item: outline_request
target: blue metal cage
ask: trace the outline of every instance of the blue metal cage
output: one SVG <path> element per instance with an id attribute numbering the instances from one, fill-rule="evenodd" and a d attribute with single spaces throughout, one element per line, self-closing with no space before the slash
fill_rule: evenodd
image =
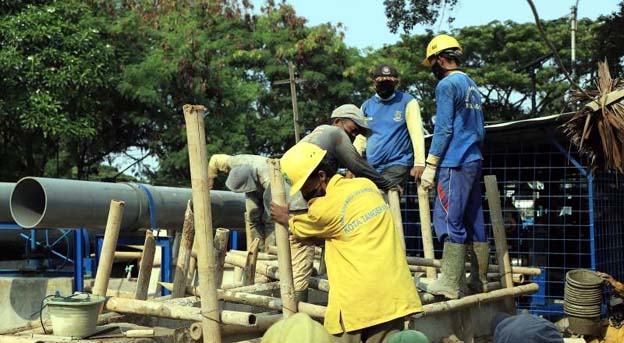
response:
<path id="1" fill-rule="evenodd" d="M 496 175 L 502 204 L 510 255 L 513 265 L 541 267 L 544 273 L 530 281 L 540 283 L 540 291 L 536 294 L 519 299 L 518 307 L 540 315 L 555 316 L 563 314 L 563 303 L 565 276 L 569 270 L 583 268 L 607 272 L 620 280 L 624 279 L 624 231 L 622 227 L 624 212 L 624 195 L 622 191 L 622 177 L 610 172 L 590 171 L 588 161 L 577 154 L 575 150 L 555 127 L 567 117 L 553 116 L 537 120 L 522 121 L 487 127 L 487 134 L 484 149 L 483 175 Z M 402 201 L 402 214 L 408 255 L 421 256 L 422 252 L 416 185 L 408 181 Z M 492 230 L 484 190 L 484 214 L 487 230 L 494 248 Z M 441 258 L 442 244 L 434 239 L 436 258 Z"/>

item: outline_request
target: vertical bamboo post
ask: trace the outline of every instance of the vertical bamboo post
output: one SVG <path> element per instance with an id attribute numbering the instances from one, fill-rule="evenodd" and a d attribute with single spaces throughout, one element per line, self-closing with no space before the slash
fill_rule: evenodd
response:
<path id="1" fill-rule="evenodd" d="M 282 302 L 282 310 L 285 318 L 297 312 L 297 306 L 294 294 L 294 288 L 292 266 L 288 228 L 277 222 L 275 224 L 275 231 L 278 254 L 277 253 L 280 279 L 280 291 Z M 282 206 L 286 206 L 286 197 L 284 187 L 284 182 L 281 171 L 279 160 L 274 159 L 270 159 L 268 163 L 271 181 L 271 187 L 272 201 L 278 205 Z"/>
<path id="2" fill-rule="evenodd" d="M 177 258 L 179 254 L 180 247 L 182 236 L 180 232 L 176 231 L 175 233 L 174 231 L 174 238 L 172 246 L 172 266 L 170 267 L 174 268 L 177 263 Z M 172 232 L 168 230 L 168 233 Z"/>
<path id="3" fill-rule="evenodd" d="M 137 283 L 137 286 L 135 292 L 135 299 L 140 300 L 146 300 L 148 295 L 149 285 L 150 280 L 153 267 L 154 258 L 155 252 L 155 240 L 152 231 L 148 229 L 146 232 L 143 251 L 142 252 Z"/>
<path id="4" fill-rule="evenodd" d="M 194 285 L 195 275 L 197 264 L 197 244 L 197 239 L 198 238 L 194 237 L 189 264 L 187 275 L 187 284 L 192 285 Z"/>
<path id="5" fill-rule="evenodd" d="M 198 258 L 197 263 L 197 272 L 199 280 L 199 290 L 201 298 L 202 327 L 204 342 L 221 343 L 219 308 L 215 278 L 215 262 L 213 238 L 212 218 L 210 202 L 210 193 L 208 184 L 206 142 L 205 136 L 204 115 L 205 107 L 198 105 L 184 105 L 183 109 L 186 125 L 192 189 L 192 199 L 194 211 L 195 234 L 198 242 L 197 249 Z"/>
<path id="6" fill-rule="evenodd" d="M 216 269 L 215 274 L 216 287 L 220 288 L 222 283 L 224 270 L 224 266 L 225 256 L 226 256 L 229 237 L 229 229 L 217 228 L 215 236 L 215 245 L 214 249 L 215 257 L 215 265 Z"/>
<path id="7" fill-rule="evenodd" d="M 93 294 L 105 296 L 107 291 L 110 275 L 112 268 L 120 227 L 123 217 L 124 207 L 125 203 L 123 201 L 111 200 L 104 237 L 103 244 L 98 267 L 92 291 Z"/>
<path id="8" fill-rule="evenodd" d="M 432 234 L 431 223 L 431 216 L 429 198 L 429 193 L 420 187 L 420 183 L 418 183 L 417 188 L 418 194 L 419 212 L 421 227 L 421 234 L 424 253 L 424 257 L 426 258 L 435 259 Z M 436 268 L 432 267 L 428 267 L 426 270 L 426 274 L 427 278 L 435 279 L 437 276 Z"/>
<path id="9" fill-rule="evenodd" d="M 251 229 L 250 220 L 248 212 L 244 212 L 245 225 L 246 243 L 246 247 L 248 251 L 253 241 L 253 237 Z"/>
<path id="10" fill-rule="evenodd" d="M 405 252 L 405 248 L 406 250 L 405 244 L 405 240 L 403 230 L 403 225 L 400 206 L 399 193 L 397 189 L 392 189 L 388 191 L 388 200 L 397 233 L 401 241 L 402 247 Z"/>
<path id="11" fill-rule="evenodd" d="M 243 270 L 242 285 L 245 286 L 251 285 L 255 283 L 256 264 L 258 257 L 259 242 L 260 242 L 259 238 L 255 238 L 249 247 L 246 258 L 246 265 Z"/>
<path id="12" fill-rule="evenodd" d="M 178 255 L 176 263 L 175 273 L 173 285 L 172 298 L 184 297 L 187 281 L 187 270 L 191 256 L 191 252 L 194 241 L 195 232 L 194 229 L 192 205 L 191 201 L 189 199 L 186 209 Z"/>
<path id="13" fill-rule="evenodd" d="M 500 198 L 500 194 L 497 185 L 497 180 L 495 175 L 486 175 L 484 178 L 492 226 L 494 234 L 496 251 L 502 288 L 513 288 L 512 272 L 508 249 Z M 505 299 L 505 305 L 508 311 L 514 311 L 514 304 L 513 299 Z"/>

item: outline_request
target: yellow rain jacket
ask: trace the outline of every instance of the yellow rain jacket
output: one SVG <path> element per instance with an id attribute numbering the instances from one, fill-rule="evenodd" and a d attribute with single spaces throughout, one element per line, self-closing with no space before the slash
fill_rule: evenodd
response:
<path id="1" fill-rule="evenodd" d="M 407 265 L 405 253 L 395 228 L 391 213 L 380 192 L 372 182 L 365 178 L 346 179 L 336 174 L 329 182 L 325 196 L 313 199 L 309 204 L 309 212 L 291 217 L 290 226 L 294 235 L 303 238 L 319 237 L 325 239 L 325 256 L 330 286 L 328 305 L 324 325 L 331 334 L 337 334 L 359 330 L 422 311 L 422 306 Z"/>

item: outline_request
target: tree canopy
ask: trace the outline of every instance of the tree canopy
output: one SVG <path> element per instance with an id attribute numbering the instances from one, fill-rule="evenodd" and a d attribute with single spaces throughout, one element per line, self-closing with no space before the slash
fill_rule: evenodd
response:
<path id="1" fill-rule="evenodd" d="M 268 1 L 257 11 L 248 2 L 232 0 L 208 1 L 194 0 L 176 1 L 33 0 L 0 4 L 0 84 L 3 94 L 0 103 L 0 180 L 13 181 L 27 174 L 88 179 L 108 179 L 118 174 L 101 163 L 112 153 L 121 153 L 132 147 L 147 149 L 158 158 L 160 168 L 140 177 L 146 181 L 169 185 L 188 184 L 188 164 L 182 106 L 188 102 L 206 106 L 208 153 L 279 155 L 294 143 L 290 88 L 273 82 L 289 78 L 288 62 L 294 63 L 296 76 L 304 81 L 297 85 L 300 132 L 304 133 L 327 121 L 332 110 L 343 103 L 360 104 L 373 93 L 370 74 L 379 63 L 390 63 L 397 67 L 401 75 L 401 89 L 414 94 L 420 103 L 425 120 L 435 114 L 434 95 L 436 80 L 421 62 L 432 34 L 404 35 L 398 43 L 363 51 L 345 45 L 342 26 L 327 24 L 311 26 L 288 3 Z M 464 49 L 464 68 L 476 81 L 485 100 L 484 108 L 487 121 L 512 120 L 567 111 L 569 86 L 552 60 L 534 25 L 495 21 L 488 24 L 457 29 L 449 33 L 457 37 Z M 583 84 L 591 84 L 596 62 L 606 57 L 616 72 L 622 72 L 624 51 L 620 46 L 624 5 L 620 11 L 596 20 L 580 20 L 577 35 L 577 74 Z M 569 23 L 563 19 L 543 22 L 548 34 L 565 61 L 569 61 Z M 418 6 L 421 15 L 430 17 L 443 7 L 451 8 L 457 1 L 386 1 L 386 6 Z"/>

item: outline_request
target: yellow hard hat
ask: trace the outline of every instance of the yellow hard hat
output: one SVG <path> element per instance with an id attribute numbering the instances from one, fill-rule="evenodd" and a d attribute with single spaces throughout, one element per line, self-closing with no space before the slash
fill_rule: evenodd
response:
<path id="1" fill-rule="evenodd" d="M 292 196 L 300 190 L 307 179 L 320 163 L 327 152 L 316 145 L 306 142 L 299 142 L 288 150 L 282 157 L 280 160 L 281 169 L 285 180 L 291 185 L 290 192 L 290 196 Z"/>
<path id="2" fill-rule="evenodd" d="M 450 36 L 445 34 L 441 34 L 433 38 L 430 42 L 427 47 L 426 56 L 422 63 L 427 67 L 431 67 L 434 63 L 429 62 L 429 58 L 445 50 L 455 48 L 459 49 L 461 51 L 461 47 L 456 39 Z"/>

